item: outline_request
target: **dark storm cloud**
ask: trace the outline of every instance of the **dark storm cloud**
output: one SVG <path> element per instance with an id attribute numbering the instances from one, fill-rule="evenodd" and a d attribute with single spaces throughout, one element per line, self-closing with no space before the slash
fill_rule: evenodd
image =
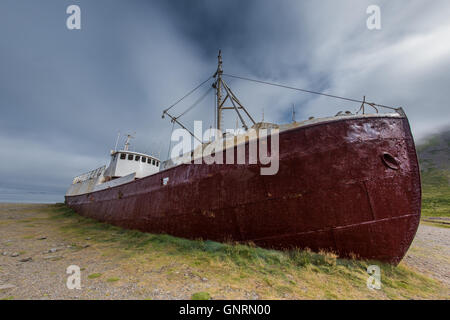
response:
<path id="1" fill-rule="evenodd" d="M 449 2 L 439 1 L 430 7 L 426 1 L 395 2 L 387 1 L 254 1 L 218 3 L 214 1 L 166 2 L 166 8 L 177 17 L 173 21 L 180 31 L 206 55 L 220 47 L 224 52 L 225 71 L 316 90 L 320 90 L 360 99 L 365 94 L 369 100 L 384 104 L 404 107 L 410 117 L 416 138 L 420 138 L 434 128 L 443 126 L 449 122 L 449 110 L 444 92 L 448 85 L 450 48 L 448 43 L 450 6 Z M 311 115 L 322 116 L 333 114 L 337 111 L 336 107 L 354 110 L 357 106 L 314 96 L 305 95 L 234 81 L 233 86 L 259 120 L 262 107 L 266 116 L 275 121 L 286 121 L 290 115 L 291 104 L 296 103 L 298 115 L 304 118 Z M 366 9 L 371 3 L 381 6 L 382 30 L 371 31 L 366 28 Z"/>
<path id="2" fill-rule="evenodd" d="M 57 189 L 62 193 L 74 175 L 101 165 L 106 161 L 109 150 L 114 147 L 117 131 L 136 133 L 136 148 L 156 153 L 163 147 L 159 141 L 166 128 L 166 140 L 170 132 L 169 126 L 159 118 L 162 108 L 190 88 L 199 75 L 204 76 L 206 72 L 201 70 L 202 62 L 196 58 L 195 48 L 183 41 L 171 27 L 165 15 L 147 6 L 144 1 L 129 4 L 122 1 L 77 1 L 82 10 L 82 31 L 69 31 L 66 27 L 66 8 L 73 1 L 3 1 L 0 5 L 1 18 L 0 83 L 0 145 L 2 152 L 1 164 L 2 186 L 34 186 L 47 190 Z"/>
<path id="3" fill-rule="evenodd" d="M 134 148 L 166 157 L 171 127 L 170 121 L 161 119 L 161 111 L 215 71 L 217 50 L 223 50 L 225 72 L 358 98 L 367 95 L 369 99 L 384 104 L 403 106 L 409 115 L 416 139 L 450 122 L 446 90 L 450 82 L 450 46 L 448 40 L 450 33 L 450 4 L 446 1 L 435 1 L 431 7 L 426 1 L 395 2 L 391 1 L 333 1 L 265 0 L 229 1 L 194 0 L 188 1 L 117 1 L 57 0 L 27 1 L 3 0 L 0 4 L 0 148 L 2 152 L 0 163 L 1 187 L 7 187 L 49 190 L 63 195 L 73 176 L 107 163 L 109 150 L 113 148 L 118 129 L 123 133 L 136 133 Z M 309 116 L 332 115 L 341 109 L 354 110 L 357 106 L 327 99 L 231 79 L 226 79 L 257 120 L 261 120 L 263 108 L 266 121 L 289 121 L 292 103 L 296 104 L 298 120 Z M 189 124 L 195 119 L 211 122 L 213 115 L 213 92 L 205 101 L 186 116 L 185 122 Z M 68 31 L 65 25 L 66 9 L 69 4 L 78 4 L 82 11 L 82 31 Z M 371 3 L 381 6 L 382 30 L 370 31 L 366 28 L 366 9 Z M 176 115 L 196 99 L 198 95 L 173 110 Z M 233 127 L 236 119 L 232 115 L 226 124 Z"/>

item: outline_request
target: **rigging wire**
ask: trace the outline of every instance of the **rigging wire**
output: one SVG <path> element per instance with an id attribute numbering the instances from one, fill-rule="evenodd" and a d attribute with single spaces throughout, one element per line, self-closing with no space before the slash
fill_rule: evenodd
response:
<path id="1" fill-rule="evenodd" d="M 215 76 L 213 75 L 209 77 L 207 79 L 201 83 L 185 95 L 169 107 L 163 111 L 163 115 L 165 113 L 176 105 L 180 102 L 186 98 L 194 92 L 199 88 L 202 86 L 212 78 Z"/>
<path id="2" fill-rule="evenodd" d="M 297 88 L 285 85 L 278 84 L 265 81 L 257 80 L 239 76 L 223 73 L 222 76 L 227 76 L 233 78 L 249 81 L 257 83 L 269 85 L 288 89 L 304 92 L 319 95 L 325 96 L 338 99 L 349 101 L 351 102 L 364 103 L 368 104 L 372 106 L 376 106 L 394 110 L 397 110 L 398 108 L 372 103 L 370 103 L 366 101 L 348 98 L 340 96 L 335 95 L 327 94 L 320 92 Z"/>
<path id="3" fill-rule="evenodd" d="M 213 97 L 214 103 L 213 101 L 214 105 L 214 128 L 217 128 L 217 103 L 216 94 L 214 94 Z"/>
<path id="4" fill-rule="evenodd" d="M 175 118 L 177 119 L 184 115 L 190 111 L 202 101 L 210 93 L 213 88 L 214 87 L 209 87 L 202 96 L 198 99 L 190 106 L 183 112 L 178 116 Z"/>

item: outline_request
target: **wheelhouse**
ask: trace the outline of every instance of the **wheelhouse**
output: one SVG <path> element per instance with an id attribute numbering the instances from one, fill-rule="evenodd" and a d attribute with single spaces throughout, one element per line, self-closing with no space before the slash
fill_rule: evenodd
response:
<path id="1" fill-rule="evenodd" d="M 127 150 L 120 150 L 118 151 L 113 151 L 111 155 L 111 161 L 109 166 L 105 172 L 105 177 L 109 180 L 119 178 L 136 172 L 136 178 L 141 178 L 155 173 L 159 171 L 160 167 L 160 160 L 152 156 L 145 154 L 131 151 Z"/>

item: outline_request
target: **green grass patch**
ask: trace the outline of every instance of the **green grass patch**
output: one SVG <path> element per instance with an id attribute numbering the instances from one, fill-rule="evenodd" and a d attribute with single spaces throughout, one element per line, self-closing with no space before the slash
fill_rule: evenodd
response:
<path id="1" fill-rule="evenodd" d="M 315 253 L 309 250 L 298 250 L 282 251 L 263 249 L 250 244 L 226 243 L 178 238 L 163 234 L 152 234 L 131 230 L 126 230 L 77 215 L 73 211 L 62 205 L 52 205 L 49 210 L 51 218 L 58 222 L 61 232 L 73 242 L 83 241 L 87 236 L 91 237 L 91 244 L 99 248 L 104 255 L 113 255 L 131 267 L 141 262 L 143 269 L 163 270 L 165 275 L 164 281 L 190 281 L 204 277 L 217 284 L 221 287 L 232 286 L 250 291 L 259 290 L 257 294 L 261 297 L 273 298 L 298 297 L 329 299 L 378 299 L 382 298 L 413 299 L 441 297 L 442 285 L 403 266 L 396 267 L 376 261 L 338 258 L 335 254 L 328 252 Z M 382 277 L 382 291 L 367 290 L 366 283 L 368 276 L 367 267 L 373 264 L 380 266 Z M 191 297 L 211 298 L 210 293 L 198 292 Z M 207 290 L 214 296 L 221 295 L 221 288 L 216 290 L 212 287 Z M 100 272 L 88 276 L 89 280 L 100 277 Z M 120 278 L 108 278 L 106 282 L 115 282 Z M 187 277 L 181 267 L 190 269 Z M 189 274 L 195 275 L 193 279 Z"/>
<path id="2" fill-rule="evenodd" d="M 450 187 L 442 186 L 438 186 L 424 185 L 422 195 L 422 216 L 445 217 L 450 217 Z"/>
<path id="3" fill-rule="evenodd" d="M 191 300 L 211 300 L 211 295 L 207 292 L 197 292 L 199 293 L 195 293 L 191 296 Z"/>
<path id="4" fill-rule="evenodd" d="M 116 277 L 110 277 L 112 278 L 108 278 L 107 281 L 108 282 L 116 282 L 120 280 L 120 278 Z"/>
<path id="5" fill-rule="evenodd" d="M 422 216 L 450 217 L 450 162 L 448 161 L 450 154 L 450 132 L 445 131 L 429 137 L 425 142 L 417 146 L 417 151 L 419 158 L 421 171 L 422 193 Z"/>

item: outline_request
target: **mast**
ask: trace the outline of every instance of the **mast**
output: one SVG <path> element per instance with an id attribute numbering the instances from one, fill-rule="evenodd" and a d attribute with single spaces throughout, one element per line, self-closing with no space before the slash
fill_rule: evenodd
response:
<path id="1" fill-rule="evenodd" d="M 216 71 L 213 76 L 211 76 L 180 99 L 169 107 L 163 111 L 162 118 L 166 115 L 170 117 L 171 122 L 179 124 L 182 128 L 186 130 L 197 140 L 202 143 L 202 140 L 198 138 L 179 121 L 178 119 L 182 116 L 199 102 L 197 102 L 187 110 L 180 115 L 176 117 L 167 112 L 176 105 L 194 92 L 203 85 L 208 82 L 211 78 L 216 78 L 212 86 L 216 91 L 216 103 L 214 120 L 216 123 L 216 128 L 222 132 L 222 111 L 228 109 L 236 112 L 241 123 L 244 129 L 248 131 L 248 127 L 240 111 L 241 109 L 254 125 L 256 123 L 249 113 L 236 96 L 225 81 L 224 81 L 222 76 L 227 74 L 223 74 L 221 49 L 219 50 L 218 57 L 218 66 Z M 223 106 L 227 100 L 231 102 L 232 106 Z M 224 98 L 222 96 L 222 91 L 226 94 Z M 127 138 L 126 149 L 127 145 L 129 138 Z M 200 99 L 204 99 L 205 95 Z"/>
<path id="2" fill-rule="evenodd" d="M 296 105 L 292 104 L 292 122 L 296 122 L 295 117 L 296 113 L 295 110 L 295 106 Z"/>
<path id="3" fill-rule="evenodd" d="M 222 73 L 223 75 L 222 61 L 221 50 L 219 50 L 218 59 L 218 67 L 216 73 L 216 79 L 217 77 L 216 84 L 217 108 L 217 113 L 216 111 L 217 117 L 217 129 L 221 131 L 222 130 L 221 126 L 222 116 L 222 92 L 221 94 L 222 86 Z"/>
<path id="4" fill-rule="evenodd" d="M 135 138 L 132 135 L 128 134 L 127 133 L 126 143 L 125 141 L 124 151 L 128 151 L 130 143 L 129 144 L 130 139 Z"/>
<path id="5" fill-rule="evenodd" d="M 217 105 L 216 113 L 217 117 L 217 129 L 222 132 L 222 111 L 228 109 L 235 110 L 245 130 L 248 130 L 248 127 L 241 114 L 239 110 L 243 110 L 249 119 L 255 124 L 255 122 L 251 116 L 242 104 L 231 90 L 227 84 L 222 78 L 223 72 L 222 63 L 222 59 L 221 50 L 219 50 L 218 59 L 218 67 L 216 72 L 213 76 L 217 79 L 212 86 L 216 89 Z M 231 102 L 232 106 L 223 106 L 228 99 Z M 225 90 L 226 94 L 225 98 L 222 100 L 222 90 Z"/>

